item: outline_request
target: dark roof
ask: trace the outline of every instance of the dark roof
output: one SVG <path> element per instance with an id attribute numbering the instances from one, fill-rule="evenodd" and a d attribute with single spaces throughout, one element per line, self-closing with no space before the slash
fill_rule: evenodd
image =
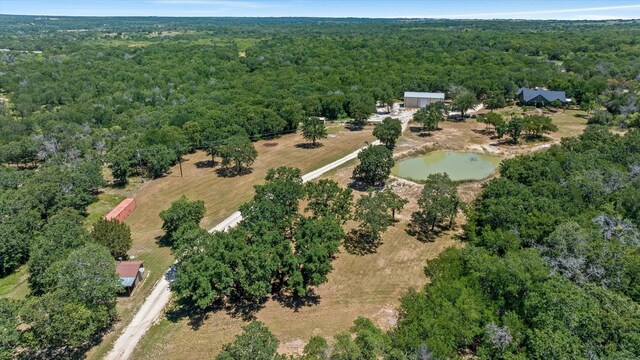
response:
<path id="1" fill-rule="evenodd" d="M 562 102 L 567 102 L 566 93 L 563 91 L 553 91 L 542 89 L 530 89 L 522 87 L 518 91 L 517 95 L 519 96 L 522 94 L 523 101 L 527 102 L 539 96 L 543 97 L 546 101 L 551 102 L 558 100 Z"/>

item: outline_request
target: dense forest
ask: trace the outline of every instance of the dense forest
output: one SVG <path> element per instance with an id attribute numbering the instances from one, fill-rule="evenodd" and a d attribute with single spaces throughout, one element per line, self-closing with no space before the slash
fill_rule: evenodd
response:
<path id="1" fill-rule="evenodd" d="M 242 173 L 256 158 L 251 141 L 296 131 L 300 123 L 316 116 L 332 120 L 364 120 L 377 106 L 396 102 L 405 91 L 444 91 L 449 99 L 463 93 L 477 103 L 511 104 L 520 86 L 565 90 L 573 105 L 589 111 L 591 124 L 622 127 L 626 136 L 613 135 L 596 125 L 578 139 L 569 140 L 545 153 L 504 162 L 500 179 L 490 182 L 469 213 L 468 244 L 463 250 L 448 250 L 426 267 L 432 284 L 403 298 L 399 327 L 385 334 L 363 319 L 354 326 L 357 337 L 341 334 L 336 342 L 351 350 L 335 358 L 418 357 L 448 358 L 472 353 L 486 358 L 633 358 L 640 354 L 638 255 L 640 139 L 632 127 L 640 127 L 640 28 L 637 21 L 574 22 L 318 19 L 51 18 L 1 15 L 0 28 L 0 276 L 10 275 L 26 263 L 31 294 L 25 301 L 0 300 L 0 358 L 69 356 L 92 345 L 115 319 L 115 299 L 119 290 L 113 260 L 126 254 L 131 235 L 114 224 L 102 224 L 89 233 L 86 226 L 87 209 L 103 186 L 123 186 L 131 176 L 160 177 L 186 153 L 203 149 L 231 172 Z M 259 258 L 246 273 L 263 276 L 255 282 L 224 273 L 231 284 L 222 294 L 212 290 L 195 298 L 188 282 L 178 282 L 175 289 L 203 307 L 235 290 L 261 297 L 274 289 L 257 286 L 277 279 L 282 287 L 297 295 L 324 281 L 342 231 L 337 218 L 302 217 L 285 207 L 287 237 L 268 232 L 259 212 L 236 231 L 217 237 L 219 246 L 206 249 L 222 258 L 229 251 L 250 255 L 256 237 L 270 237 L 282 252 L 270 269 L 261 268 Z M 300 264 L 309 253 L 288 254 L 291 239 L 305 239 L 326 229 L 327 243 L 316 273 L 305 273 Z M 192 228 L 174 238 L 211 239 Z M 301 185 L 293 202 L 319 194 Z M 369 206 L 363 201 L 361 209 L 375 208 L 382 200 L 371 197 Z M 390 152 L 378 147 L 370 151 L 390 158 Z M 110 169 L 114 181 L 104 179 L 103 169 Z M 185 266 L 198 261 L 185 252 Z M 271 186 L 278 187 L 279 175 L 273 174 Z M 379 233 L 378 229 L 362 228 L 363 233 Z M 239 238 L 243 248 L 231 249 Z M 372 215 L 362 209 L 360 219 Z M 262 331 L 258 323 L 248 330 Z M 260 196 L 249 204 L 260 205 Z"/>
<path id="2" fill-rule="evenodd" d="M 640 291 L 637 280 L 640 273 L 640 131 L 634 130 L 624 136 L 614 135 L 604 128 L 593 126 L 577 139 L 571 138 L 545 152 L 506 160 L 500 168 L 500 177 L 487 183 L 469 213 L 465 248 L 449 248 L 427 264 L 425 271 L 431 282 L 420 291 L 410 291 L 402 298 L 398 323 L 390 332 L 383 332 L 368 319 L 358 318 L 350 331 L 336 335 L 331 345 L 322 337 L 311 338 L 301 359 L 447 359 L 471 356 L 483 359 L 636 359 L 640 356 Z M 278 341 L 261 322 L 253 322 L 219 355 L 217 359 L 287 359 L 276 354 Z"/>

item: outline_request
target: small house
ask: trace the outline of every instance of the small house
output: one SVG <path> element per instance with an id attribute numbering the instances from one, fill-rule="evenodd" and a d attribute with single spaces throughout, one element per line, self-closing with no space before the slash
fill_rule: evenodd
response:
<path id="1" fill-rule="evenodd" d="M 564 91 L 552 91 L 540 88 L 528 89 L 530 88 L 521 87 L 518 91 L 516 95 L 518 101 L 520 105 L 535 106 L 546 106 L 554 102 L 558 102 L 562 104 L 566 104 L 569 102 Z"/>
<path id="2" fill-rule="evenodd" d="M 445 93 L 418 92 L 404 92 L 404 108 L 423 108 L 433 103 L 438 102 L 444 102 L 445 98 Z"/>
<path id="3" fill-rule="evenodd" d="M 122 261 L 117 263 L 116 271 L 120 279 L 120 283 L 124 288 L 127 295 L 131 295 L 131 293 L 137 284 L 142 280 L 145 269 L 144 269 L 142 261 Z"/>

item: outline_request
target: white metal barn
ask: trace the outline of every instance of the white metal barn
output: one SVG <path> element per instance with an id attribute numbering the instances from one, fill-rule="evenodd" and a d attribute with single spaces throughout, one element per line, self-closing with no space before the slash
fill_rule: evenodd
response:
<path id="1" fill-rule="evenodd" d="M 432 103 L 439 102 L 444 102 L 445 98 L 445 93 L 416 92 L 404 92 L 404 108 L 423 108 Z"/>

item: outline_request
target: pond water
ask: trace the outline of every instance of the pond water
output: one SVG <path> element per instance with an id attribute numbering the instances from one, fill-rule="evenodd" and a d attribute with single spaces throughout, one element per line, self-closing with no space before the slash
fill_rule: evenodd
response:
<path id="1" fill-rule="evenodd" d="M 451 179 L 455 181 L 466 180 L 480 180 L 492 174 L 498 167 L 502 158 L 495 156 L 470 152 L 442 151 L 436 151 L 423 156 L 407 159 L 396 163 L 392 170 L 392 174 L 399 177 L 416 180 L 425 180 L 430 174 L 439 173 L 447 173 Z"/>

